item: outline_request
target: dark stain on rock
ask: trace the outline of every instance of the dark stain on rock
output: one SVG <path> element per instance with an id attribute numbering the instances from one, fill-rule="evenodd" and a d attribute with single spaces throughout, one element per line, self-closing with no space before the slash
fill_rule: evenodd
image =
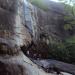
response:
<path id="1" fill-rule="evenodd" d="M 22 65 L 13 64 L 9 63 L 5 63 L 1 61 L 0 62 L 0 75 L 28 75 L 24 73 L 26 73 L 25 70 L 26 72 L 25 67 L 24 69 Z"/>
<path id="2" fill-rule="evenodd" d="M 16 12 L 18 1 L 19 0 L 0 0 L 0 7 L 11 12 Z"/>
<path id="3" fill-rule="evenodd" d="M 0 55 L 7 55 L 5 54 L 12 55 L 20 53 L 19 52 L 19 50 L 15 47 L 13 48 L 9 46 L 9 45 L 4 43 L 0 43 Z"/>

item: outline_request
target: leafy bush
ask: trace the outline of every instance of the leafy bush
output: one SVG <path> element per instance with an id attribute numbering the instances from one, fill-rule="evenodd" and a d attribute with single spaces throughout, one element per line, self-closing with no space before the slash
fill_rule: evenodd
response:
<path id="1" fill-rule="evenodd" d="M 65 62 L 71 63 L 75 64 L 75 44 L 74 43 L 70 43 L 64 42 L 63 43 L 55 44 L 51 45 L 50 43 L 49 52 L 49 58 L 55 59 L 58 60 Z"/>

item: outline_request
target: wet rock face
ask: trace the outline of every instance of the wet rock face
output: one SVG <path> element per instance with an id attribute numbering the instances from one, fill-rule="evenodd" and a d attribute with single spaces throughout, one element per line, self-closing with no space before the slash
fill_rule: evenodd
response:
<path id="1" fill-rule="evenodd" d="M 5 43 L 12 46 L 13 48 L 16 44 L 17 46 L 26 45 L 28 41 L 29 44 L 31 40 L 31 37 L 28 31 L 27 32 L 27 28 L 25 28 L 24 24 L 25 26 L 25 20 L 24 16 L 25 16 L 23 8 L 24 8 L 24 1 L 22 0 L 0 0 L 0 43 Z"/>
<path id="2" fill-rule="evenodd" d="M 60 14 L 54 11 L 53 12 L 53 8 L 51 7 L 52 10 L 47 11 L 45 11 L 41 9 L 34 5 L 30 6 L 32 7 L 28 6 L 30 8 L 29 10 L 28 8 L 29 12 L 28 11 L 29 15 L 31 11 L 31 15 L 30 15 L 32 19 L 32 22 L 28 20 L 31 20 L 29 19 L 30 17 L 26 15 L 26 17 L 28 17 L 26 21 L 30 24 L 30 22 L 32 26 L 33 24 L 32 28 L 33 26 L 34 32 L 35 37 L 33 36 L 34 37 L 33 40 L 36 44 L 31 47 L 29 46 L 31 48 L 26 48 L 29 50 L 31 58 L 32 57 L 34 57 L 35 53 L 37 57 L 38 57 L 40 53 L 42 57 L 47 58 L 46 52 L 48 55 L 48 51 L 46 50 L 48 50 L 48 46 L 51 40 L 52 41 L 60 41 L 64 38 L 62 37 L 66 35 L 64 30 L 63 27 L 63 15 Z M 25 54 L 26 54 L 26 50 L 27 51 L 25 47 L 22 49 Z M 30 26 L 29 26 L 30 28 L 32 27 Z M 36 39 L 37 41 L 38 42 L 35 41 Z"/>
<path id="3" fill-rule="evenodd" d="M 17 1 L 19 0 L 0 0 L 0 7 L 11 12 L 15 12 L 17 8 Z"/>
<path id="4" fill-rule="evenodd" d="M 31 7 L 32 11 L 33 14 L 37 14 L 33 17 L 35 18 L 35 22 L 33 20 L 34 24 L 36 22 L 36 25 L 32 27 L 37 29 L 35 30 L 34 31 L 37 38 L 37 40 L 41 39 L 39 40 L 44 40 L 45 38 L 45 41 L 48 39 L 52 38 L 54 40 L 62 40 L 63 38 L 61 37 L 66 36 L 66 34 L 63 26 L 64 24 L 64 18 L 63 20 L 64 13 L 64 9 L 61 4 L 57 4 L 57 3 L 51 1 L 51 4 L 49 1 L 48 4 L 46 0 L 46 4 L 50 5 L 48 6 L 49 10 L 47 11 L 46 11 L 42 9 L 40 8 L 42 7 L 38 8 L 38 6 L 33 5 L 33 7 Z"/>
<path id="5" fill-rule="evenodd" d="M 25 71 L 23 68 L 23 66 L 15 64 L 7 63 L 1 62 L 0 60 L 0 75 L 26 75 L 28 74 L 23 74 L 23 69 Z"/>
<path id="6" fill-rule="evenodd" d="M 50 41 L 54 41 L 52 40 L 59 42 L 63 41 L 64 39 L 71 36 L 75 34 L 74 32 L 75 26 L 73 30 L 65 30 L 64 27 L 64 16 L 68 16 L 67 15 L 70 16 L 68 15 L 69 13 L 70 12 L 67 13 L 64 9 L 65 9 L 63 4 L 58 3 L 50 1 L 46 0 L 48 1 L 44 1 L 47 3 L 45 3 L 48 7 L 49 8 L 48 11 L 46 11 L 42 9 L 40 8 L 42 7 L 38 8 L 38 6 L 32 5 L 35 7 L 36 11 L 37 12 L 33 12 L 37 14 L 37 18 L 35 15 L 36 19 L 35 21 L 37 22 L 36 26 L 37 30 L 36 34 L 38 41 L 40 38 L 40 41 L 43 40 L 48 43 L 48 39 Z"/>
<path id="7" fill-rule="evenodd" d="M 49 42 L 47 41 L 52 39 L 55 40 L 59 40 L 57 41 L 61 40 L 60 41 L 66 37 L 62 38 L 65 34 L 66 36 L 65 31 L 63 27 L 64 24 L 63 15 L 61 15 L 61 14 L 54 11 L 53 10 L 53 9 L 49 11 L 43 11 L 43 10 L 38 8 L 37 10 L 38 22 L 38 28 L 39 26 L 38 31 L 39 35 L 38 33 L 39 36 L 37 37 L 41 39 L 39 40 L 42 40 L 46 42 Z"/>

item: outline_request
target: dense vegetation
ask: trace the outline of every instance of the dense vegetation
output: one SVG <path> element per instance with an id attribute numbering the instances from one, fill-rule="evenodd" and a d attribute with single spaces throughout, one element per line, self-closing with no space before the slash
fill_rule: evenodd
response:
<path id="1" fill-rule="evenodd" d="M 64 16 L 64 28 L 66 31 L 70 31 L 71 32 L 70 37 L 67 37 L 64 41 L 59 43 L 60 42 L 52 44 L 50 42 L 49 49 L 49 57 L 52 58 L 66 62 L 72 63 L 75 64 L 75 34 L 73 33 L 75 26 L 75 1 L 73 0 L 60 0 L 61 3 L 62 1 L 65 7 L 65 11 L 70 13 L 69 14 L 69 15 Z"/>
<path id="2" fill-rule="evenodd" d="M 52 44 L 50 44 L 49 49 L 49 58 L 60 60 L 66 62 L 75 64 L 75 43 L 71 43 L 65 42 L 64 43 Z"/>

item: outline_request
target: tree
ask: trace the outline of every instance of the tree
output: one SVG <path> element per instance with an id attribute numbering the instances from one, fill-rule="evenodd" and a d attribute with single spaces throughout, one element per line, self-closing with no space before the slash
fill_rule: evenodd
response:
<path id="1" fill-rule="evenodd" d="M 74 17 L 75 15 L 75 0 L 60 0 L 58 1 L 65 4 L 65 10 L 70 11 L 70 12 Z"/>
<path id="2" fill-rule="evenodd" d="M 73 29 L 75 26 L 75 0 L 60 0 L 58 1 L 63 2 L 65 11 L 66 11 L 68 15 L 65 15 L 64 18 L 64 29 L 70 32 L 72 36 L 74 30 Z"/>

